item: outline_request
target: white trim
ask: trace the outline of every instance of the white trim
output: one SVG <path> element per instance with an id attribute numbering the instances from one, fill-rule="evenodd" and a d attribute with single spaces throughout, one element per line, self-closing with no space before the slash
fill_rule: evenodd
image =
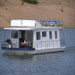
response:
<path id="1" fill-rule="evenodd" d="M 10 30 L 34 30 L 36 28 L 25 28 L 13 27 L 8 27 L 10 28 L 5 28 L 3 29 Z"/>

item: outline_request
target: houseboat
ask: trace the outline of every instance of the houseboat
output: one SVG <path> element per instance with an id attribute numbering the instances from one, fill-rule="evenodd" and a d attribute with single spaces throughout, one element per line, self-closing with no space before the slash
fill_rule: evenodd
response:
<path id="1" fill-rule="evenodd" d="M 63 29 L 62 27 L 46 26 L 43 26 L 39 21 L 35 20 L 11 20 L 11 22 L 10 27 L 6 28 L 4 28 L 2 29 L 6 31 L 4 32 L 5 34 L 8 29 L 9 31 L 9 38 L 2 41 L 2 50 L 5 50 L 5 52 L 9 53 L 22 54 L 26 54 L 24 53 L 31 54 L 35 54 L 46 53 L 60 51 L 64 51 L 65 49 L 65 42 L 64 38 Z"/>

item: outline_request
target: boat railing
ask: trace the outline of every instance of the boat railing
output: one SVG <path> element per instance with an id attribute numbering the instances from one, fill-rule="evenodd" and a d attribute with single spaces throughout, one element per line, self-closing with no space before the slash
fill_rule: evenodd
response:
<path id="1" fill-rule="evenodd" d="M 43 41 L 39 41 L 31 42 L 33 41 L 28 41 L 28 44 L 26 45 L 24 45 L 20 47 L 20 43 L 19 42 L 13 43 L 14 42 L 10 43 L 6 42 L 7 41 L 2 41 L 2 47 L 11 48 L 27 48 L 25 47 L 30 48 L 35 48 L 39 49 L 48 48 L 52 48 L 61 47 L 65 47 L 65 43 L 64 39 L 59 39 L 61 40 L 55 40 Z"/>
<path id="2" fill-rule="evenodd" d="M 20 48 L 20 42 L 14 42 L 16 43 L 13 42 L 9 43 L 6 41 L 2 41 L 2 49 L 3 47 L 8 48 Z M 28 48 L 32 47 L 33 43 L 32 41 L 26 41 L 28 42 L 26 46 L 25 45 L 22 47 L 26 48 L 24 47 L 30 47 Z"/>
<path id="3" fill-rule="evenodd" d="M 8 43 L 7 42 L 3 40 L 2 43 L 1 47 L 8 47 Z"/>
<path id="4" fill-rule="evenodd" d="M 41 41 L 33 42 L 34 48 L 38 49 L 42 49 L 53 48 L 59 48 L 63 47 L 61 48 L 65 47 L 65 43 L 64 39 L 59 39 L 61 40 L 53 40 L 45 41 Z"/>

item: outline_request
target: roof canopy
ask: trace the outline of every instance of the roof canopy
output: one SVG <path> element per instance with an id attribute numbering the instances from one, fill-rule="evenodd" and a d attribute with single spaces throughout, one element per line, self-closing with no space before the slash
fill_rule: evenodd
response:
<path id="1" fill-rule="evenodd" d="M 11 27 L 16 27 L 14 26 L 21 27 L 38 27 L 42 26 L 38 21 L 34 20 L 11 20 Z"/>
<path id="2" fill-rule="evenodd" d="M 44 27 L 41 27 L 43 26 L 36 20 L 11 20 L 11 23 L 9 28 L 5 28 L 3 29 L 12 30 L 32 30 L 40 28 L 43 28 L 44 29 Z M 47 27 L 49 28 L 51 28 L 51 27 Z M 46 28 L 47 28 L 46 26 L 45 29 Z"/>

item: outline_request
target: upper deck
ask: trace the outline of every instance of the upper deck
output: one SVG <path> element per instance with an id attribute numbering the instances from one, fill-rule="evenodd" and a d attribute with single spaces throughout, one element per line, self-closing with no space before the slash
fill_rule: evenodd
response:
<path id="1" fill-rule="evenodd" d="M 7 28 L 3 28 L 8 30 L 35 30 L 35 29 L 37 30 L 37 29 L 50 29 L 50 28 L 56 28 L 56 29 L 59 28 L 59 29 L 62 29 L 62 27 L 57 27 L 54 25 L 56 21 L 54 21 L 54 24 L 53 21 L 51 21 L 49 26 L 49 22 L 47 22 L 47 24 L 46 24 L 46 22 L 44 22 L 42 21 L 42 23 L 39 21 L 38 20 L 20 20 L 18 19 L 18 20 L 11 20 L 10 27 Z M 51 25 L 52 23 L 53 25 Z M 58 22 L 58 21 L 57 22 Z M 45 23 L 45 24 L 44 23 Z M 58 24 L 58 23 L 57 24 Z M 48 25 L 47 24 L 48 24 Z"/>

